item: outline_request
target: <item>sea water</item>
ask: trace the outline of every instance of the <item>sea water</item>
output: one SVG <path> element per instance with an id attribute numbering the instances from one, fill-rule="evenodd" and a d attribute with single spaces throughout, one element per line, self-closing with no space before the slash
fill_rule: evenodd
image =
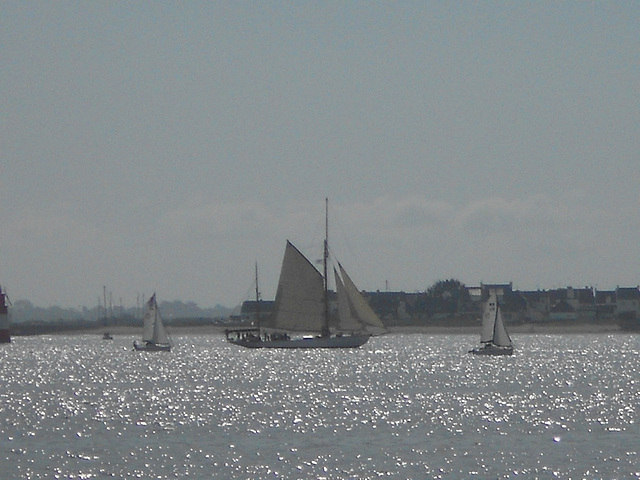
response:
<path id="1" fill-rule="evenodd" d="M 0 346 L 0 475 L 5 478 L 208 478 L 365 479 L 382 477 L 404 479 L 451 478 L 640 478 L 640 336 L 630 334 L 600 335 L 514 335 L 516 353 L 511 357 L 482 357 L 466 353 L 478 343 L 475 335 L 392 334 L 374 338 L 357 350 L 251 350 L 227 344 L 221 335 L 174 336 L 176 347 L 169 353 L 132 351 L 132 336 L 117 336 L 110 342 L 98 335 L 15 337 L 12 344 Z"/>

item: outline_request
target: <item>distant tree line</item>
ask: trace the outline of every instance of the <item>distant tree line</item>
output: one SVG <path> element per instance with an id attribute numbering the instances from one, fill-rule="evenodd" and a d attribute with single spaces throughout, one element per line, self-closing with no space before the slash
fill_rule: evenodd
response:
<path id="1" fill-rule="evenodd" d="M 363 292 L 369 304 L 387 326 L 418 326 L 423 325 L 464 326 L 477 325 L 482 314 L 483 299 L 477 294 L 488 295 L 488 288 L 499 287 L 502 293 L 500 299 L 506 323 L 522 323 L 574 317 L 593 322 L 618 322 L 623 329 L 640 330 L 640 287 L 622 288 L 606 293 L 611 298 L 618 296 L 618 303 L 600 303 L 590 289 L 560 289 L 549 291 L 521 292 L 510 289 L 512 284 L 466 287 L 459 279 L 438 280 L 425 291 L 412 293 L 400 292 Z M 63 308 L 56 306 L 45 308 L 35 306 L 29 300 L 17 300 L 10 309 L 13 325 L 11 330 L 17 334 L 21 330 L 38 332 L 106 326 L 140 326 L 144 308 L 126 308 L 114 306 L 106 309 L 99 305 L 95 307 Z M 242 306 L 231 309 L 218 305 L 212 308 L 200 308 L 195 302 L 161 301 L 159 306 L 166 323 L 170 325 L 189 325 L 229 321 L 241 323 L 252 321 L 257 309 L 265 317 L 271 313 L 273 301 L 261 301 L 258 308 L 253 301 L 246 301 Z M 576 300 L 579 294 L 585 294 L 587 301 L 572 314 L 567 296 L 570 291 Z M 630 309 L 622 307 L 620 297 L 624 292 L 627 304 L 636 305 Z M 535 317 L 534 313 L 540 313 L 542 307 L 543 317 Z"/>
<path id="2" fill-rule="evenodd" d="M 108 307 L 98 306 L 91 308 L 84 307 L 74 308 L 64 308 L 57 306 L 53 306 L 45 308 L 33 305 L 29 300 L 17 300 L 12 303 L 10 310 L 13 325 L 24 323 L 57 323 L 62 322 L 71 323 L 78 322 L 84 324 L 98 324 L 103 323 L 127 325 L 132 324 L 139 324 L 143 314 L 143 308 L 134 307 L 126 308 L 119 306 Z M 228 317 L 234 310 L 218 305 L 212 308 L 201 308 L 194 302 L 184 302 L 177 300 L 160 302 L 159 307 L 164 318 L 169 324 L 180 319 L 197 318 L 213 318 Z"/>

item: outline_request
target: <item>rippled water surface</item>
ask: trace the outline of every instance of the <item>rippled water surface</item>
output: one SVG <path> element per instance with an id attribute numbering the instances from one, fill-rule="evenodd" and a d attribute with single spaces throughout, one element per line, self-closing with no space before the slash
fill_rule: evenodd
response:
<path id="1" fill-rule="evenodd" d="M 477 342 L 476 335 L 392 335 L 374 338 L 362 348 L 353 350 L 248 350 L 226 344 L 221 336 L 173 336 L 178 346 L 170 353 L 132 352 L 132 336 L 116 336 L 114 341 L 103 341 L 100 336 L 17 337 L 12 344 L 0 346 L 0 461 L 3 478 L 179 478 L 415 478 L 640 478 L 640 433 L 638 405 L 640 401 L 640 337 L 635 335 L 520 335 L 515 338 L 517 351 L 513 357 L 485 358 L 466 354 Z"/>

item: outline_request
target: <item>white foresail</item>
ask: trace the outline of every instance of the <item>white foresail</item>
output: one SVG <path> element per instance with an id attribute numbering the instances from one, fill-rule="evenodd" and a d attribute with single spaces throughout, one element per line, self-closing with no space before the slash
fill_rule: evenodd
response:
<path id="1" fill-rule="evenodd" d="M 168 344 L 170 343 L 167 331 L 164 325 L 163 320 L 161 314 L 159 310 L 156 305 L 155 313 L 155 317 L 152 342 L 156 344 Z"/>
<path id="2" fill-rule="evenodd" d="M 361 324 L 360 328 L 369 331 L 369 333 L 378 334 L 382 333 L 386 331 L 384 325 L 363 297 L 340 263 L 339 263 L 340 273 L 345 291 L 349 301 L 351 316 L 355 318 L 356 322 Z"/>
<path id="3" fill-rule="evenodd" d="M 334 267 L 334 273 L 336 288 L 338 307 L 338 329 L 341 331 L 359 331 L 363 329 L 363 325 L 352 312 L 352 305 L 349 299 L 345 286 L 336 269 Z"/>
<path id="4" fill-rule="evenodd" d="M 156 298 L 154 293 L 147 303 L 147 308 L 143 318 L 143 334 L 142 341 L 149 342 L 153 341 L 154 331 L 154 327 L 157 309 Z"/>
<path id="5" fill-rule="evenodd" d="M 501 310 L 498 304 L 496 315 L 495 318 L 495 322 L 493 336 L 493 343 L 498 346 L 504 347 L 511 346 L 512 344 L 511 340 L 505 328 L 502 319 Z"/>
<path id="6" fill-rule="evenodd" d="M 322 274 L 288 241 L 287 241 L 275 302 L 275 312 L 274 327 L 279 329 L 299 331 L 320 332 L 324 321 L 324 286 Z"/>
<path id="7" fill-rule="evenodd" d="M 496 316 L 497 303 L 497 299 L 496 295 L 493 291 L 485 305 L 483 314 L 482 323 L 481 337 L 480 341 L 484 343 L 491 342 L 494 336 L 494 328 Z"/>

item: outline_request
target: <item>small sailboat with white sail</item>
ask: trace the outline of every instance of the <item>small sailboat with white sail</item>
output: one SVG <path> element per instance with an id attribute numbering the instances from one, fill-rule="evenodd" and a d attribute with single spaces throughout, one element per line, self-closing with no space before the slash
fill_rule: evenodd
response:
<path id="1" fill-rule="evenodd" d="M 513 345 L 504 325 L 502 317 L 500 304 L 499 304 L 496 293 L 492 291 L 485 305 L 482 319 L 481 342 L 484 346 L 468 351 L 477 355 L 513 355 Z"/>
<path id="2" fill-rule="evenodd" d="M 328 244 L 328 221 L 326 219 L 323 262 L 323 275 L 316 268 L 291 242 L 287 241 L 274 305 L 274 311 L 267 325 L 261 325 L 258 315 L 257 325 L 253 328 L 226 330 L 226 339 L 231 343 L 249 348 L 356 348 L 366 343 L 372 335 L 386 333 L 386 328 L 368 304 L 340 264 L 333 270 L 336 283 L 337 312 L 330 312 L 327 270 L 329 253 Z M 328 202 L 325 214 L 328 220 Z"/>
<path id="3" fill-rule="evenodd" d="M 135 350 L 142 351 L 169 351 L 173 345 L 172 341 L 165 326 L 159 309 L 156 300 L 155 292 L 147 303 L 147 308 L 143 320 L 143 331 L 142 344 L 135 340 L 133 343 Z"/>

